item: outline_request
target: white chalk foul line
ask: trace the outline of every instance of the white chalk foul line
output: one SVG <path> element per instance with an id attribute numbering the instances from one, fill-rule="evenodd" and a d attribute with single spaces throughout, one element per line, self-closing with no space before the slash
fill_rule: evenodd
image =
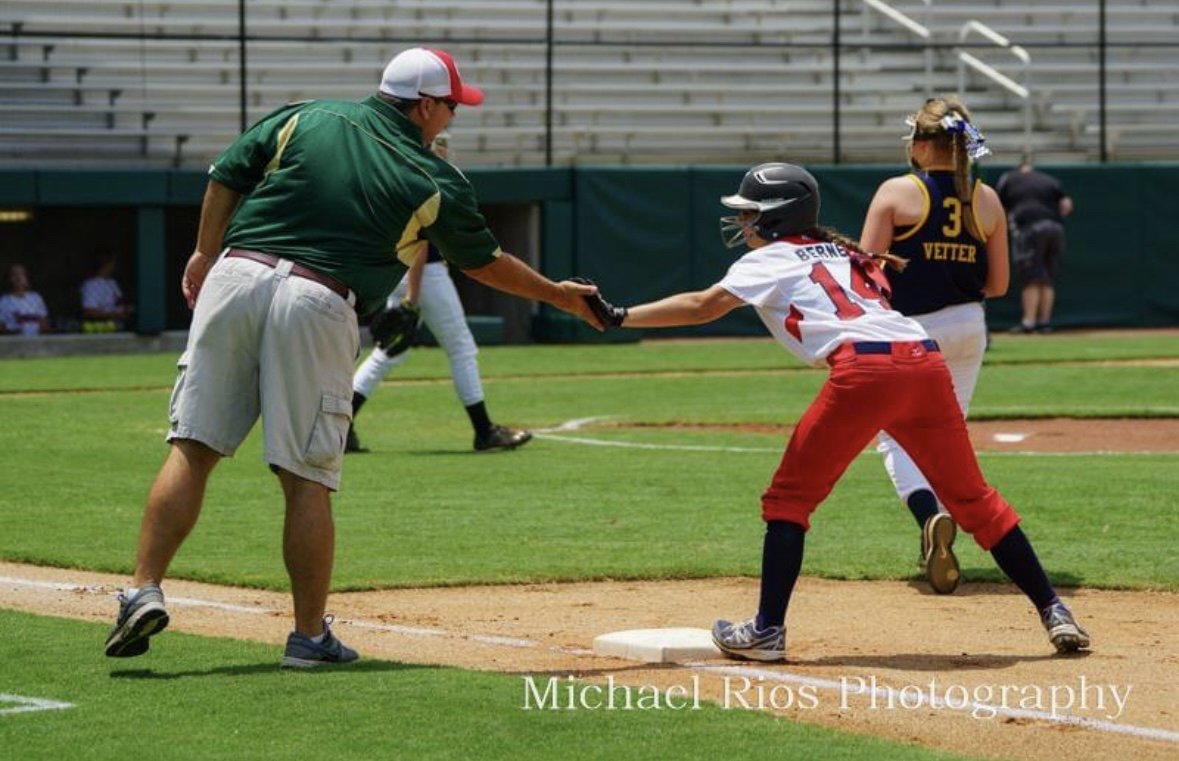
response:
<path id="1" fill-rule="evenodd" d="M 617 416 L 597 416 L 571 420 L 554 427 L 533 430 L 535 438 L 591 446 L 647 450 L 752 453 L 782 453 L 782 447 L 748 447 L 643 443 L 565 435 L 561 432 L 579 430 L 587 425 L 604 420 L 612 419 Z M 976 451 L 977 456 L 1065 457 L 1086 456 L 1152 455 L 1173 456 L 1179 452 L 1133 451 L 1120 451 L 1102 450 L 1078 452 L 1007 451 Z M 1014 443 L 1024 439 L 999 439 L 1008 434 L 998 434 L 994 437 L 1001 443 Z M 874 447 L 869 447 L 863 454 L 876 452 Z"/>
<path id="2" fill-rule="evenodd" d="M 385 632 L 413 637 L 441 637 L 467 640 L 493 646 L 508 647 L 519 649 L 538 648 L 569 655 L 593 656 L 592 650 L 555 646 L 546 646 L 531 640 L 495 635 L 472 634 L 466 635 L 433 628 L 417 627 L 341 618 L 339 622 L 355 628 Z M 268 616 L 283 615 L 282 611 L 256 606 L 246 606 L 194 598 L 169 596 L 166 603 L 170 606 L 204 608 L 251 615 Z M 100 586 L 89 586 L 0 576 L 0 585 L 61 591 L 111 595 L 116 594 Z"/>
<path id="3" fill-rule="evenodd" d="M 14 586 L 21 587 L 48 589 L 59 591 L 64 591 L 94 593 L 103 593 L 103 589 L 98 586 L 87 586 L 72 584 L 23 579 L 11 577 L 0 576 L 0 584 L 9 584 Z"/>
<path id="4" fill-rule="evenodd" d="M 1179 732 L 1062 714 L 1016 708 L 973 701 L 963 705 L 956 705 L 920 694 L 921 704 L 966 715 L 979 710 L 998 716 L 1030 719 L 1179 744 Z M 546 646 L 532 640 L 493 635 L 469 635 L 438 629 L 393 625 L 354 619 L 339 619 L 340 623 L 361 629 L 387 632 L 409 637 L 440 637 L 472 641 L 487 645 L 520 649 L 537 649 L 580 657 L 597 657 L 593 650 L 560 646 Z M 818 689 L 845 691 L 849 694 L 874 694 L 882 698 L 895 700 L 901 693 L 890 688 L 845 685 L 837 681 L 774 670 L 693 662 L 676 664 L 683 668 L 779 682 L 813 686 Z M 100 587 L 32 580 L 0 576 L 0 584 L 23 587 L 98 594 L 112 594 Z M 261 607 L 249 607 L 191 598 L 169 598 L 169 603 L 187 607 L 204 607 L 244 614 L 272 616 L 283 612 Z M 72 707 L 72 704 L 40 700 L 45 706 L 0 710 L 0 713 Z M 0 701 L 15 697 L 0 694 Z"/>
<path id="5" fill-rule="evenodd" d="M 75 704 L 39 698 L 0 693 L 0 705 L 15 703 L 14 707 L 0 708 L 0 716 L 48 710 L 59 710 L 73 708 Z"/>
<path id="6" fill-rule="evenodd" d="M 251 614 L 272 614 L 276 611 L 270 611 L 260 607 L 253 607 L 181 597 L 166 597 L 167 604 L 183 607 L 204 607 L 233 612 Z"/>
<path id="7" fill-rule="evenodd" d="M 587 425 L 600 421 L 605 421 L 613 418 L 616 416 L 594 416 L 590 417 L 573 419 L 562 423 L 555 427 L 538 429 L 533 429 L 533 433 L 549 433 L 567 431 L 575 431 Z"/>
<path id="8" fill-rule="evenodd" d="M 657 450 L 716 452 L 755 452 L 760 453 L 781 451 L 780 448 L 764 448 L 730 447 L 641 443 L 563 435 L 563 432 L 576 431 L 590 424 L 615 418 L 617 416 L 594 416 L 566 421 L 554 427 L 532 430 L 536 438 L 593 446 Z"/>
<path id="9" fill-rule="evenodd" d="M 596 439 L 542 433 L 536 434 L 537 438 L 594 446 L 655 450 L 680 451 L 715 452 L 765 453 L 782 451 L 781 447 L 769 448 L 737 447 L 694 445 L 657 444 Z"/>
<path id="10" fill-rule="evenodd" d="M 960 705 L 920 693 L 918 703 L 936 709 L 950 710 L 967 714 L 981 711 L 989 715 L 1037 720 L 1173 743 L 1179 743 L 1179 732 L 1043 711 L 1013 708 L 1004 705 L 973 701 Z M 863 695 L 873 695 L 891 702 L 896 702 L 901 692 L 887 687 L 869 688 L 866 684 L 854 685 L 837 681 L 794 674 L 788 672 L 740 666 L 723 666 L 704 663 L 685 663 L 684 666 L 709 672 L 777 682 L 812 686 L 818 689 L 837 691 L 848 694 Z"/>
<path id="11" fill-rule="evenodd" d="M 364 629 L 389 632 L 407 636 L 430 637 L 439 637 L 446 636 L 446 632 L 442 630 L 434 629 L 374 623 L 361 621 L 350 620 L 346 622 L 349 625 Z"/>

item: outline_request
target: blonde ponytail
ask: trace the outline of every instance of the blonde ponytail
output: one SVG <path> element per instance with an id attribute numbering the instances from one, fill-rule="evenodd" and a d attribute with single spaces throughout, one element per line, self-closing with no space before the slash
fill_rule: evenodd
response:
<path id="1" fill-rule="evenodd" d="M 956 194 L 962 206 L 962 212 L 967 232 L 976 239 L 982 240 L 984 236 L 979 228 L 973 208 L 973 196 L 974 184 L 971 168 L 971 161 L 965 145 L 967 135 L 960 133 L 954 136 L 953 144 L 954 174 L 954 183 Z"/>

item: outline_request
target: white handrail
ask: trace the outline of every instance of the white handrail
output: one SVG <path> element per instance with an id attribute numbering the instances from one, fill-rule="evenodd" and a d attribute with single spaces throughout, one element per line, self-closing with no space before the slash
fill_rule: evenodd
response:
<path id="1" fill-rule="evenodd" d="M 958 34 L 959 43 L 963 43 L 972 33 L 983 37 L 996 46 L 1007 50 L 1021 62 L 1021 84 L 980 59 L 960 48 L 956 50 L 958 61 L 957 77 L 959 94 L 965 94 L 965 74 L 967 66 L 983 75 L 1010 92 L 1023 101 L 1024 121 L 1024 153 L 1031 153 L 1031 103 L 1029 81 L 1030 56 L 1022 46 L 1012 44 L 1009 39 L 978 20 L 970 20 L 963 25 Z"/>
<path id="2" fill-rule="evenodd" d="M 1005 88 L 1021 99 L 1029 98 L 1029 90 L 971 54 L 964 52 L 959 52 L 959 60 Z"/>
<path id="3" fill-rule="evenodd" d="M 983 23 L 976 20 L 969 20 L 959 32 L 959 42 L 964 41 L 971 32 L 975 32 L 985 37 L 999 47 L 1009 48 L 1024 64 L 1030 63 L 1030 57 L 1024 48 L 1012 44 L 1008 38 L 1002 35 Z"/>
<path id="4" fill-rule="evenodd" d="M 922 0 L 924 7 L 924 24 L 917 22 L 909 16 L 887 4 L 882 0 L 863 0 L 865 10 L 862 14 L 863 26 L 863 34 L 866 39 L 869 35 L 869 19 L 868 10 L 872 10 L 884 16 L 911 33 L 928 42 L 932 36 L 930 25 L 930 14 L 933 0 Z M 927 44 L 924 48 L 924 88 L 927 96 L 931 93 L 932 83 L 933 51 Z"/>
<path id="5" fill-rule="evenodd" d="M 902 12 L 892 7 L 881 0 L 863 0 L 865 6 L 887 17 L 916 35 L 927 40 L 931 37 L 931 32 L 927 25 L 920 24 Z M 933 0 L 922 0 L 928 10 Z M 865 30 L 867 26 L 867 14 L 864 14 Z"/>

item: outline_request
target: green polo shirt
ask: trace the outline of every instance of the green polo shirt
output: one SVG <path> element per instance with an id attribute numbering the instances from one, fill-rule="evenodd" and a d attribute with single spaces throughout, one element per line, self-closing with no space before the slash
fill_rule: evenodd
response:
<path id="1" fill-rule="evenodd" d="M 501 251 L 478 209 L 475 193 L 466 176 L 423 146 L 421 129 L 379 98 L 371 96 L 360 103 L 324 100 L 290 104 L 266 116 L 238 138 L 209 168 L 210 177 L 244 195 L 223 239 L 226 246 L 271 253 L 326 273 L 347 284 L 357 295 L 357 311 L 365 313 L 379 308 L 428 238 L 453 265 L 466 270 L 492 263 Z"/>

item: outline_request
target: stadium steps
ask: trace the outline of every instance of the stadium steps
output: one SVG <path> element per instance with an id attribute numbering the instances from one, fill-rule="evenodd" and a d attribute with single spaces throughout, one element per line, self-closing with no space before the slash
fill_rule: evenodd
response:
<path id="1" fill-rule="evenodd" d="M 659 5 L 612 0 L 595 3 L 559 0 L 555 5 L 554 157 L 560 162 L 681 163 L 759 160 L 771 155 L 810 160 L 830 160 L 832 68 L 829 51 L 830 0 L 720 0 Z M 117 156 L 114 146 L 135 145 L 127 159 L 201 166 L 237 133 L 239 92 L 235 0 L 7 0 L 0 13 L 0 103 L 6 114 L 0 152 L 16 157 L 19 147 L 40 146 L 30 161 L 54 160 L 54 137 L 71 153 L 84 153 L 85 129 L 94 130 L 95 152 Z M 290 100 L 323 97 L 359 98 L 369 93 L 380 66 L 412 36 L 463 40 L 449 45 L 468 75 L 489 93 L 486 107 L 461 110 L 454 127 L 456 151 L 471 165 L 528 165 L 543 161 L 544 102 L 543 0 L 400 1 L 249 0 L 248 24 L 251 35 L 312 36 L 325 41 L 312 44 L 290 39 L 251 40 L 247 85 L 250 120 Z M 843 159 L 851 161 L 896 161 L 900 118 L 921 102 L 923 54 L 897 47 L 911 40 L 859 11 L 860 4 L 844 0 L 844 55 L 840 79 Z M 1172 104 L 1179 100 L 1179 52 L 1165 46 L 1111 47 L 1109 52 L 1109 144 L 1120 156 L 1175 157 L 1176 144 L 1159 122 L 1173 122 Z M 1037 48 L 1033 52 L 1034 146 L 1042 159 L 1088 160 L 1096 157 L 1096 54 L 1091 48 Z M 1096 6 L 1076 1 L 938 0 L 932 22 L 938 40 L 949 43 L 964 20 L 979 17 L 1017 42 L 1093 42 Z M 1023 150 L 1022 116 L 1018 100 L 972 76 L 965 96 L 994 146 L 1006 152 Z M 1110 39 L 1173 39 L 1179 28 L 1179 8 L 1136 0 L 1109 0 Z M 956 61 L 948 50 L 935 54 L 935 91 L 956 89 Z M 897 6 L 922 19 L 918 0 L 897 0 Z M 223 40 L 183 40 L 183 34 L 226 34 Z M 172 39 L 137 38 L 140 32 L 180 35 Z M 1000 55 L 988 51 L 986 58 L 1009 71 Z M 77 30 L 109 36 L 61 37 Z M 863 41 L 877 46 L 868 54 L 854 47 Z M 736 50 L 716 43 L 762 45 Z M 663 41 L 665 46 L 634 44 L 636 40 Z"/>

